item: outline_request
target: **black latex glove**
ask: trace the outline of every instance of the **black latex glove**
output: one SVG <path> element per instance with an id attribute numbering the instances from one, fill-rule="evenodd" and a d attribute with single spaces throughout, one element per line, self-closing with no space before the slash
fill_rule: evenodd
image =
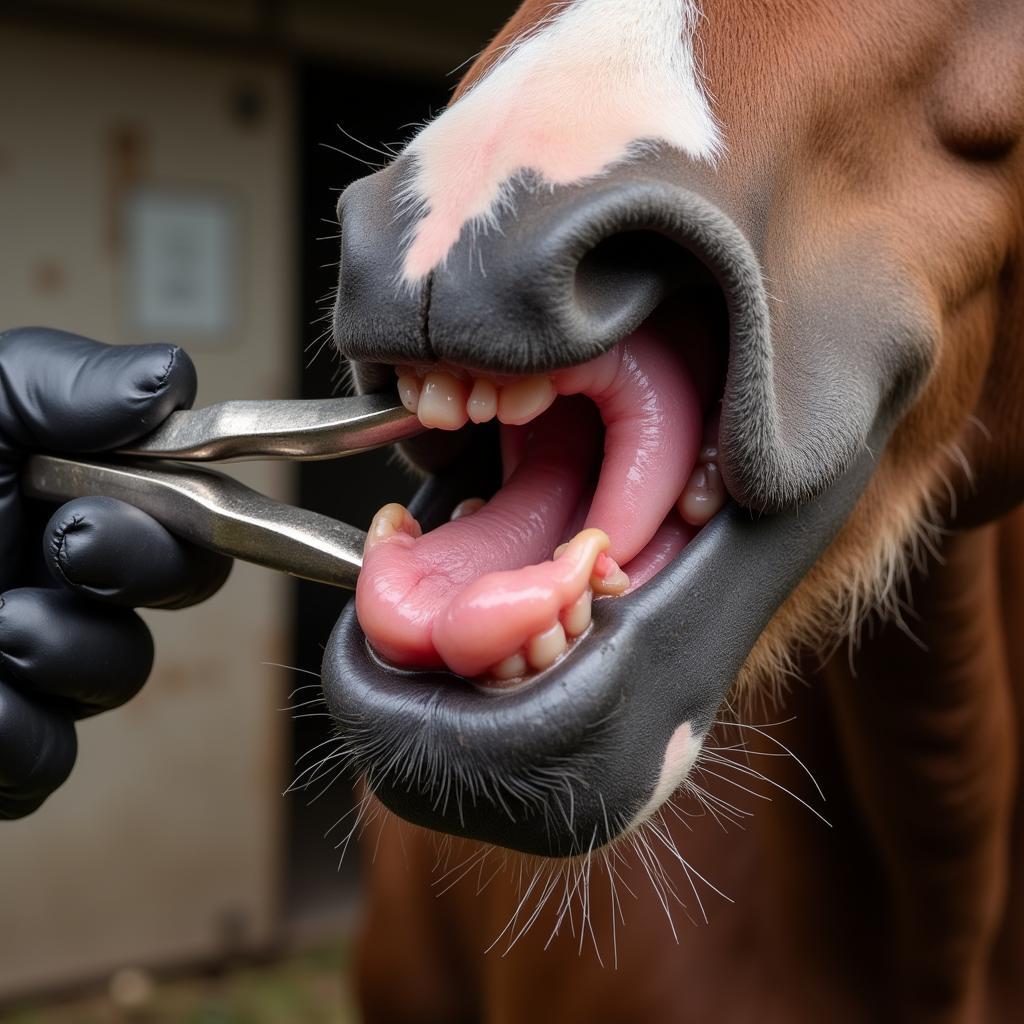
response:
<path id="1" fill-rule="evenodd" d="M 77 499 L 59 509 L 24 500 L 19 492 L 19 471 L 26 454 L 38 451 L 87 454 L 117 448 L 148 433 L 174 410 L 191 406 L 196 390 L 196 374 L 188 355 L 172 345 L 108 346 L 52 329 L 27 328 L 0 333 L 0 818 L 18 818 L 36 809 L 67 777 L 78 753 L 74 721 L 123 704 L 140 689 L 152 667 L 154 642 L 132 606 L 180 608 L 210 597 L 228 577 L 230 561 L 179 541 L 153 519 L 129 505 L 110 499 Z"/>

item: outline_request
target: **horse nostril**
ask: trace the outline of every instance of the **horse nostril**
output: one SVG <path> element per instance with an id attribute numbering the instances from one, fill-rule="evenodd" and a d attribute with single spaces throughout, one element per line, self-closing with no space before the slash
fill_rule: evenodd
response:
<path id="1" fill-rule="evenodd" d="M 665 299 L 685 284 L 714 283 L 711 275 L 694 254 L 666 236 L 653 231 L 628 231 L 604 239 L 584 254 L 577 264 L 572 282 L 573 300 L 580 314 L 588 321 L 595 336 L 606 337 L 625 334 Z"/>

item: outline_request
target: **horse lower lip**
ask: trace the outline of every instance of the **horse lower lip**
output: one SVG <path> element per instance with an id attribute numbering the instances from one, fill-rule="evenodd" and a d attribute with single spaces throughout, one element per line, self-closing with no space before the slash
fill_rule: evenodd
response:
<path id="1" fill-rule="evenodd" d="M 447 672 L 402 670 L 381 661 L 366 641 L 350 609 L 339 622 L 328 644 L 323 673 L 325 696 L 348 744 L 353 772 L 365 774 L 377 796 L 400 816 L 426 827 L 486 841 L 540 856 L 569 857 L 611 841 L 627 827 L 656 785 L 662 763 L 657 720 L 673 721 L 675 711 L 662 707 L 663 677 L 635 655 L 650 650 L 636 634 L 636 624 L 663 600 L 641 592 L 597 608 L 587 645 L 565 662 L 537 676 L 532 685 L 498 696 L 487 694 Z M 426 483 L 412 508 L 427 523 L 448 505 L 466 481 L 440 477 Z M 649 681 L 654 687 L 646 718 L 636 716 L 638 693 Z M 721 696 L 716 693 L 705 709 L 691 707 L 686 717 L 709 722 Z M 623 738 L 637 730 L 645 735 L 625 741 L 634 752 L 622 763 Z M 665 746 L 677 726 L 666 731 Z"/>

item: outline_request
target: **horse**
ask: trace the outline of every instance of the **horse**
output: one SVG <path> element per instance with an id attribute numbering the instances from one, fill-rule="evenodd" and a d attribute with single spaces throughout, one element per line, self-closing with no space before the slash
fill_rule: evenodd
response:
<path id="1" fill-rule="evenodd" d="M 360 391 L 397 393 L 428 430 L 403 446 L 403 458 L 426 480 L 413 506 L 383 508 L 370 528 L 357 599 L 333 632 L 323 665 L 324 698 L 340 729 L 335 757 L 366 779 L 352 832 L 366 841 L 368 890 L 356 978 L 367 1022 L 904 1022 L 946 1024 L 1019 1019 L 1024 998 L 1024 812 L 1021 759 L 1024 696 L 1024 18 L 1015 0 L 786 0 L 754 6 L 734 0 L 527 0 L 461 79 L 450 104 L 383 169 L 349 186 L 338 203 L 342 249 L 333 334 Z"/>

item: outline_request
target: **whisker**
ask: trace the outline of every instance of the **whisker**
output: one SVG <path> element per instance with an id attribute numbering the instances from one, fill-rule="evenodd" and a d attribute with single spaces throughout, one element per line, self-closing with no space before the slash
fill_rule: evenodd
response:
<path id="1" fill-rule="evenodd" d="M 740 722 L 724 723 L 716 721 L 715 724 L 728 725 L 742 729 L 747 729 L 766 739 L 780 749 L 783 755 L 790 757 L 805 774 L 814 786 L 822 800 L 826 800 L 824 792 L 814 775 L 807 766 L 789 747 L 762 728 L 752 724 Z M 789 719 L 783 722 L 772 723 L 773 726 L 787 724 L 793 720 Z"/>
<path id="2" fill-rule="evenodd" d="M 763 773 L 749 767 L 737 764 L 727 759 L 711 754 L 707 759 L 724 767 L 729 767 L 743 774 L 764 782 L 789 796 L 813 814 L 827 826 L 832 827 L 828 819 L 807 801 L 784 786 Z M 717 776 L 734 785 L 740 785 L 734 780 L 725 779 L 721 776 Z M 757 794 L 747 790 L 757 796 L 768 799 L 761 794 Z"/>

